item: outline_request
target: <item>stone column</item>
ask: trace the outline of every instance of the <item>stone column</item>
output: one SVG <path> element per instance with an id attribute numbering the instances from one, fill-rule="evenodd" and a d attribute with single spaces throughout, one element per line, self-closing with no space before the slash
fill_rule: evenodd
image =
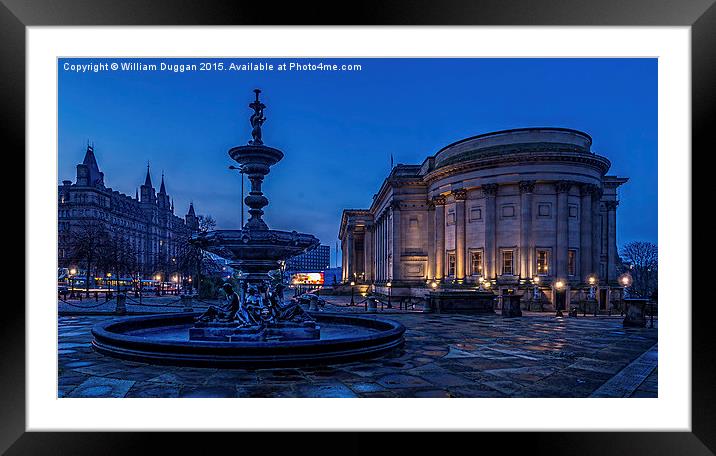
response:
<path id="1" fill-rule="evenodd" d="M 456 279 L 459 283 L 465 280 L 466 247 L 465 249 L 466 242 L 466 232 L 465 201 L 467 198 L 467 192 L 463 189 L 459 189 L 452 192 L 455 200 L 455 220 L 456 218 L 455 231 L 456 261 Z"/>
<path id="2" fill-rule="evenodd" d="M 401 214 L 400 207 L 398 200 L 391 203 L 392 217 L 392 225 L 391 229 L 392 243 L 392 247 L 391 251 L 392 255 L 392 269 L 391 280 L 402 280 L 401 261 L 400 261 L 402 250 Z"/>
<path id="3" fill-rule="evenodd" d="M 559 181 L 555 183 L 555 187 L 557 194 L 557 212 L 556 235 L 556 250 L 555 254 L 556 262 L 556 277 L 566 279 L 567 275 L 568 239 L 569 231 L 568 219 L 569 215 L 568 204 L 568 194 L 571 187 L 572 183 L 568 181 Z"/>
<path id="4" fill-rule="evenodd" d="M 374 282 L 372 262 L 373 258 L 373 227 L 367 224 L 365 228 L 364 243 L 364 266 L 365 280 L 368 282 Z"/>
<path id="5" fill-rule="evenodd" d="M 519 183 L 520 197 L 520 208 L 521 212 L 519 253 L 520 263 L 520 275 L 523 279 L 532 277 L 531 265 L 533 264 L 534 247 L 533 243 L 532 226 L 532 196 L 535 185 L 535 181 L 522 181 Z"/>
<path id="6" fill-rule="evenodd" d="M 355 270 L 354 265 L 354 258 L 355 254 L 354 245 L 354 235 L 352 231 L 352 227 L 348 225 L 347 230 L 349 230 L 347 234 L 347 252 L 346 271 L 347 281 L 349 282 L 354 280 L 353 274 Z"/>
<path id="7" fill-rule="evenodd" d="M 592 269 L 593 265 L 592 254 L 592 242 L 593 238 L 592 231 L 593 227 L 592 214 L 592 202 L 593 194 L 597 188 L 592 184 L 582 184 L 580 188 L 581 193 L 580 208 L 580 280 L 586 282 L 589 275 L 597 272 Z"/>
<path id="8" fill-rule="evenodd" d="M 435 252 L 434 256 L 435 260 L 435 272 L 434 276 L 436 279 L 440 279 L 444 278 L 445 266 L 444 267 L 445 253 L 445 206 L 446 200 L 444 196 L 437 196 L 432 199 L 435 206 Z"/>
<path id="9" fill-rule="evenodd" d="M 602 190 L 600 188 L 596 187 L 592 195 L 592 202 L 591 200 L 592 208 L 592 271 L 599 276 L 601 273 L 600 269 L 601 259 L 601 227 L 600 204 L 602 194 Z M 605 280 L 607 277 L 599 277 L 600 280 Z"/>
<path id="10" fill-rule="evenodd" d="M 616 232 L 616 209 L 619 203 L 618 201 L 606 201 L 607 215 L 608 236 L 607 240 L 608 244 L 608 261 L 607 266 L 608 276 L 608 280 L 611 281 L 617 280 L 617 255 Z"/>
<path id="11" fill-rule="evenodd" d="M 498 184 L 487 184 L 482 186 L 483 192 L 485 199 L 485 247 L 484 252 L 485 272 L 486 278 L 493 279 L 497 277 L 498 273 L 496 263 L 496 197 L 498 188 Z"/>
<path id="12" fill-rule="evenodd" d="M 428 200 L 427 205 L 427 246 L 428 244 L 427 253 L 426 279 L 429 280 L 435 278 L 435 253 L 436 249 L 435 218 L 435 205 L 432 200 Z"/>

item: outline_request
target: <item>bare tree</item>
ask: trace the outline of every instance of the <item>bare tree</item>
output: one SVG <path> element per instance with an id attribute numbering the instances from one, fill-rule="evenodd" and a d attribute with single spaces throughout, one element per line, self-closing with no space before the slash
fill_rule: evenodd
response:
<path id="1" fill-rule="evenodd" d="M 658 284 L 658 249 L 657 245 L 649 242 L 637 241 L 627 243 L 623 246 L 620 252 L 625 271 L 630 273 L 632 277 L 632 287 L 635 292 L 643 297 L 650 297 L 657 290 Z"/>
<path id="2" fill-rule="evenodd" d="M 108 238 L 108 233 L 103 224 L 96 221 L 89 221 L 80 225 L 74 225 L 70 227 L 69 235 L 70 237 L 70 257 L 74 261 L 85 266 L 86 270 L 86 276 L 85 285 L 87 296 L 89 296 L 89 291 L 92 267 L 96 267 L 100 261 L 102 248 L 106 245 Z"/>

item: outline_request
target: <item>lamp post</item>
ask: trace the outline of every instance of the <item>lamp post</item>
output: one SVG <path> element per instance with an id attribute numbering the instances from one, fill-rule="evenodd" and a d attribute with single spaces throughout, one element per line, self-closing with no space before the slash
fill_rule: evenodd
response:
<path id="1" fill-rule="evenodd" d="M 353 281 L 352 280 L 350 284 L 351 286 L 351 297 L 350 306 L 354 306 L 355 305 L 354 296 L 354 290 L 355 282 Z"/>
<path id="2" fill-rule="evenodd" d="M 623 287 L 622 302 L 620 311 L 620 315 L 623 316 L 624 312 L 625 301 L 628 297 L 628 289 L 631 285 L 632 281 L 632 276 L 628 273 L 623 273 L 619 278 L 619 284 Z"/>
<path id="3" fill-rule="evenodd" d="M 74 268 L 69 269 L 70 281 L 70 298 L 73 299 L 75 298 L 74 291 L 74 278 L 77 272 L 78 271 Z"/>
<path id="4" fill-rule="evenodd" d="M 111 281 L 112 274 L 108 272 L 107 274 L 106 272 L 107 281 L 107 285 L 106 283 L 107 289 L 106 295 L 109 299 L 110 298 L 112 297 Z"/>
<path id="5" fill-rule="evenodd" d="M 155 277 L 155 279 L 157 282 L 156 291 L 156 295 L 159 296 L 161 295 L 161 275 L 157 274 Z"/>
<path id="6" fill-rule="evenodd" d="M 557 308 L 555 317 L 563 317 L 563 315 L 561 307 L 559 303 L 559 300 L 557 296 L 561 291 L 564 287 L 564 283 L 562 280 L 558 280 L 555 284 L 555 307 Z"/>
<path id="7" fill-rule="evenodd" d="M 596 299 L 596 288 L 598 283 L 598 279 L 596 275 L 590 275 L 588 278 L 588 282 L 590 286 L 589 291 L 588 299 L 594 302 L 594 316 L 596 317 L 598 314 L 598 307 Z"/>
<path id="8" fill-rule="evenodd" d="M 230 164 L 229 169 L 234 170 L 238 170 L 241 175 L 241 226 L 243 230 L 244 222 L 244 172 L 242 167 L 238 167 L 231 165 Z"/>
<path id="9" fill-rule="evenodd" d="M 532 301 L 537 301 L 540 305 L 540 311 L 542 311 L 542 303 L 540 299 L 539 285 L 540 281 L 540 277 L 536 275 L 537 276 L 534 276 L 532 280 L 533 286 L 533 297 Z"/>
<path id="10" fill-rule="evenodd" d="M 390 282 L 385 283 L 388 288 L 388 299 L 387 308 L 391 309 L 392 307 L 391 299 L 392 295 L 392 282 L 388 281 Z"/>

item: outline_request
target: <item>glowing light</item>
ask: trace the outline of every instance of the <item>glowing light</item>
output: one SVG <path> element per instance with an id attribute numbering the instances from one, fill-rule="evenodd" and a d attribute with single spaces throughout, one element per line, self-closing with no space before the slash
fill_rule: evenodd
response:
<path id="1" fill-rule="evenodd" d="M 350 283 L 351 286 L 354 286 L 355 284 L 354 280 L 353 282 L 352 280 Z"/>
<path id="2" fill-rule="evenodd" d="M 392 282 L 387 282 L 386 285 L 388 287 L 392 287 Z"/>
<path id="3" fill-rule="evenodd" d="M 565 283 L 560 280 L 555 283 L 555 286 L 558 290 L 563 288 Z"/>
<path id="4" fill-rule="evenodd" d="M 540 282 L 540 278 L 539 276 L 535 276 L 533 279 L 533 281 L 536 285 L 537 284 Z"/>
<path id="5" fill-rule="evenodd" d="M 485 281 L 483 285 L 484 287 L 489 289 L 490 287 L 491 289 L 491 285 L 492 285 L 490 281 Z"/>
<path id="6" fill-rule="evenodd" d="M 594 285 L 596 282 L 596 277 L 592 276 L 589 276 L 588 281 L 590 285 Z"/>
<path id="7" fill-rule="evenodd" d="M 73 268 L 74 269 L 70 269 L 69 272 L 71 275 L 75 275 L 77 272 L 77 270 Z"/>
<path id="8" fill-rule="evenodd" d="M 296 273 L 291 276 L 292 277 L 291 282 L 295 284 L 299 284 L 320 285 L 324 283 L 324 274 L 321 272 L 311 272 L 309 273 Z"/>
<path id="9" fill-rule="evenodd" d="M 437 282 L 433 281 L 431 284 L 432 289 L 433 288 L 437 288 L 438 285 Z"/>

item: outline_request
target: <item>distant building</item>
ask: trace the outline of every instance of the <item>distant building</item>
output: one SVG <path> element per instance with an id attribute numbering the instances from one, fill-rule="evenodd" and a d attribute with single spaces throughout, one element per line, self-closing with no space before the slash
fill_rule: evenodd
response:
<path id="1" fill-rule="evenodd" d="M 387 283 L 391 283 L 393 294 L 424 296 L 432 288 L 475 288 L 486 282 L 498 293 L 516 293 L 525 301 L 556 303 L 566 309 L 570 302 L 582 300 L 593 290 L 589 280 L 595 284 L 600 309 L 605 310 L 619 297 L 617 241 L 617 189 L 629 179 L 607 174 L 611 164 L 608 159 L 592 152 L 592 138 L 587 133 L 561 128 L 526 128 L 485 134 L 461 140 L 445 147 L 419 164 L 395 166 L 374 197 L 370 208 L 344 210 L 339 232 L 342 248 L 343 283 L 355 281 L 371 284 L 375 292 L 387 293 Z"/>
<path id="2" fill-rule="evenodd" d="M 330 267 L 330 247 L 326 245 L 321 245 L 314 249 L 306 252 L 302 254 L 287 260 L 286 267 L 286 271 L 322 271 Z"/>
<path id="3" fill-rule="evenodd" d="M 71 230 L 93 223 L 97 223 L 113 236 L 122 239 L 136 256 L 139 271 L 146 275 L 151 275 L 158 271 L 158 265 L 169 264 L 178 251 L 179 246 L 194 232 L 199 229 L 199 220 L 191 203 L 185 218 L 175 215 L 173 202 L 167 193 L 163 174 L 158 194 L 154 190 L 148 165 L 145 181 L 133 198 L 104 185 L 104 174 L 99 169 L 93 146 L 88 145 L 83 162 L 77 165 L 75 184 L 66 179 L 58 188 L 58 267 L 73 267 Z"/>

